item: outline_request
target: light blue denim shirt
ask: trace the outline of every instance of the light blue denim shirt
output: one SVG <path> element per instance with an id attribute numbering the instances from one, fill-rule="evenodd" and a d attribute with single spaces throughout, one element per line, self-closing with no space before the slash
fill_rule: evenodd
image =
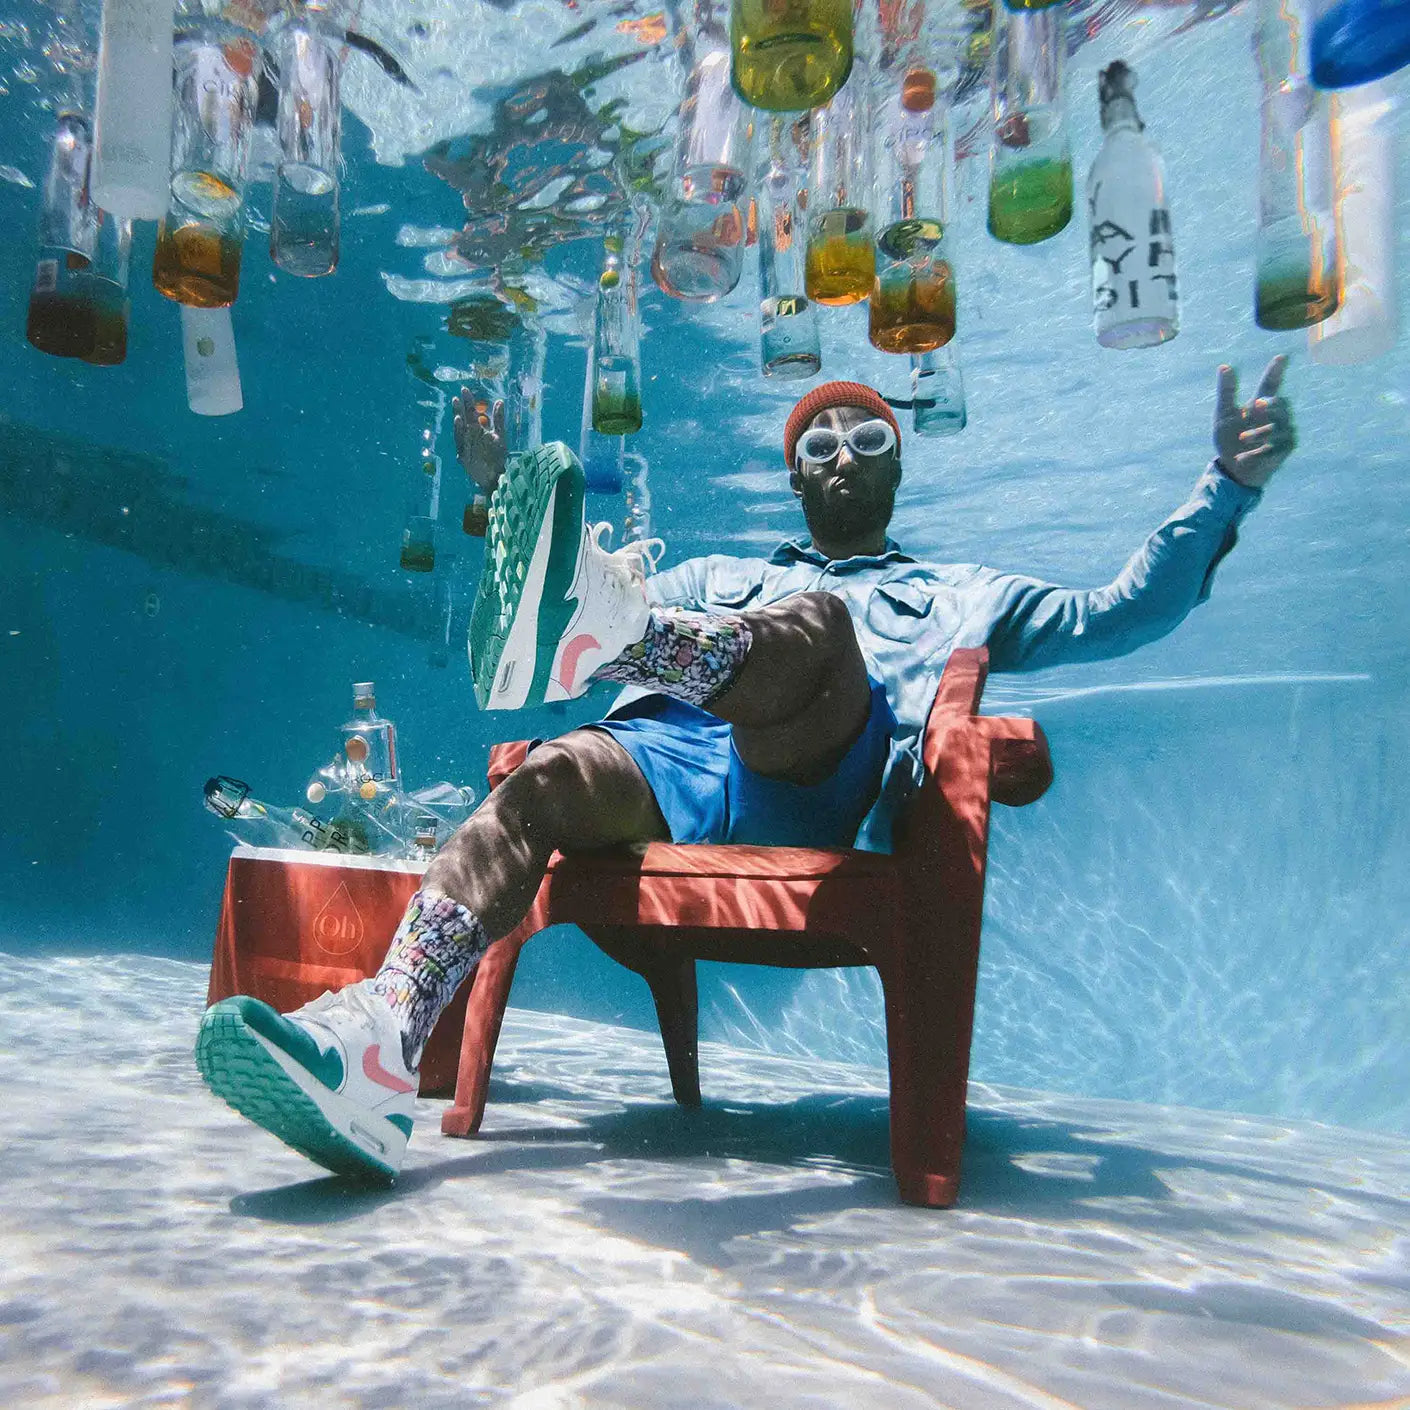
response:
<path id="1" fill-rule="evenodd" d="M 855 845 L 866 850 L 890 851 L 892 818 L 923 778 L 921 738 L 945 663 L 956 647 L 988 646 L 993 671 L 1023 671 L 1121 656 L 1169 633 L 1209 594 L 1214 568 L 1235 543 L 1237 523 L 1262 496 L 1225 475 L 1215 462 L 1200 477 L 1188 501 L 1149 536 L 1110 585 L 1094 589 L 1072 589 L 974 564 L 919 564 L 888 538 L 883 553 L 831 560 L 805 540 L 784 542 L 768 560 L 715 555 L 690 560 L 648 578 L 647 593 L 653 604 L 723 612 L 751 611 L 805 591 L 827 591 L 847 602 L 870 676 L 883 684 L 898 724 L 880 795 L 859 832 Z M 614 703 L 613 710 L 650 692 L 630 687 Z"/>

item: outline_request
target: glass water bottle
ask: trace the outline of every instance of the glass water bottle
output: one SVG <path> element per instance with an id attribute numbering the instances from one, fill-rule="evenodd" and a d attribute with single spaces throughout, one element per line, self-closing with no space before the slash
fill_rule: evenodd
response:
<path id="1" fill-rule="evenodd" d="M 343 40 L 314 21 L 289 22 L 278 34 L 273 47 L 279 74 L 277 128 L 281 153 L 274 180 L 269 246 L 273 261 L 286 272 L 300 277 L 316 277 L 332 273 L 339 259 L 340 221 L 340 57 Z"/>
<path id="2" fill-rule="evenodd" d="M 64 112 L 58 117 L 41 197 L 38 258 L 28 304 L 26 335 L 31 345 L 52 356 L 86 358 L 94 351 L 97 333 L 95 313 L 89 291 L 81 280 L 96 254 L 98 218 L 90 199 L 91 137 L 88 120 L 76 112 Z"/>
<path id="3" fill-rule="evenodd" d="M 869 339 L 882 352 L 921 353 L 945 345 L 954 335 L 956 323 L 956 291 L 953 267 L 944 244 L 948 215 L 948 122 L 944 101 L 937 102 L 937 80 L 932 70 L 917 66 L 907 70 L 897 90 L 885 94 L 877 135 L 876 233 L 876 272 L 869 306 Z"/>
<path id="4" fill-rule="evenodd" d="M 941 347 L 911 357 L 913 425 L 916 434 L 928 437 L 940 437 L 958 434 L 967 425 L 967 412 L 962 372 L 957 341 L 951 340 Z"/>
<path id="5" fill-rule="evenodd" d="M 1179 311 L 1171 221 L 1162 159 L 1147 137 L 1134 100 L 1135 74 L 1127 64 L 1117 60 L 1101 72 L 1099 89 L 1104 143 L 1090 170 L 1087 184 L 1093 299 L 1093 326 L 1098 342 L 1105 347 L 1124 349 L 1154 346 L 1173 338 L 1179 330 Z"/>
<path id="6" fill-rule="evenodd" d="M 1073 201 L 1072 164 L 1063 108 L 1062 83 L 1064 36 L 1061 6 L 1030 12 L 1000 12 L 995 19 L 995 53 L 992 97 L 995 132 L 991 154 L 988 227 L 995 239 L 1014 244 L 1035 244 L 1060 232 L 1071 220 Z"/>
<path id="7" fill-rule="evenodd" d="M 132 220 L 98 210 L 95 253 L 90 267 L 77 278 L 92 307 L 94 322 L 94 345 L 84 360 L 97 365 L 116 365 L 125 361 L 130 319 L 130 301 L 128 287 L 132 233 Z"/>
<path id="8" fill-rule="evenodd" d="M 592 384 L 592 429 L 603 435 L 633 434 L 642 427 L 640 341 L 637 315 L 634 262 L 625 257 L 623 236 L 613 234 L 604 240 L 604 264 L 598 280 L 591 370 Z"/>
<path id="9" fill-rule="evenodd" d="M 714 15 L 711 0 L 697 0 L 692 33 L 681 36 L 682 57 L 687 67 L 684 98 L 679 109 L 679 137 L 669 189 L 661 208 L 651 266 L 654 280 L 667 293 L 682 300 L 711 301 L 727 295 L 739 282 L 744 258 L 748 113 L 730 84 L 730 43 L 722 24 Z"/>
<path id="10" fill-rule="evenodd" d="M 821 369 L 821 355 L 816 313 L 806 294 L 805 281 L 802 199 L 804 192 L 803 158 L 807 139 L 807 120 L 773 116 L 760 126 L 760 174 L 758 194 L 761 366 L 764 376 L 792 379 L 810 377 Z"/>
<path id="11" fill-rule="evenodd" d="M 1259 326 L 1276 332 L 1312 326 L 1333 314 L 1339 303 L 1337 232 L 1335 227 L 1328 97 L 1308 82 L 1307 40 L 1316 0 L 1258 0 L 1254 36 L 1254 49 L 1262 85 L 1255 319 Z"/>
<path id="12" fill-rule="evenodd" d="M 806 294 L 814 301 L 835 306 L 856 303 L 870 296 L 876 270 L 871 207 L 873 196 L 868 66 L 858 59 L 846 84 L 827 106 L 811 115 L 811 165 L 808 195 L 808 235 L 805 253 Z"/>
<path id="13" fill-rule="evenodd" d="M 751 106 L 775 112 L 800 112 L 827 104 L 848 79 L 853 63 L 853 8 L 851 0 L 731 0 L 732 83 L 737 93 Z"/>

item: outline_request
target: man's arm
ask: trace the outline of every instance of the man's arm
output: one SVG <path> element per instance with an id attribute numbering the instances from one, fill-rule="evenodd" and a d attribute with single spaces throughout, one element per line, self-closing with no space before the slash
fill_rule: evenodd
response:
<path id="1" fill-rule="evenodd" d="M 978 569 L 968 589 L 981 595 L 980 613 L 989 617 L 988 643 L 993 669 L 1017 671 L 1121 656 L 1172 631 L 1196 604 L 1208 598 L 1214 569 L 1236 543 L 1238 522 L 1261 499 L 1262 487 L 1296 446 L 1289 405 L 1278 393 L 1287 359 L 1278 356 L 1266 368 L 1254 398 L 1245 407 L 1238 404 L 1236 375 L 1228 365 L 1219 368 L 1214 425 L 1217 458 L 1197 483 L 1191 499 L 1153 533 L 1112 584 L 1095 590 L 1071 590 L 1019 576 Z"/>
<path id="2" fill-rule="evenodd" d="M 1120 656 L 1171 632 L 1197 603 L 1208 598 L 1214 568 L 1235 543 L 1238 520 L 1261 498 L 1261 490 L 1246 488 L 1213 466 L 1198 481 L 1191 499 L 1153 533 L 1110 585 L 1096 589 L 1067 589 L 1022 576 L 979 569 L 968 591 L 980 591 L 991 624 L 987 640 L 994 671 L 1019 671 Z"/>

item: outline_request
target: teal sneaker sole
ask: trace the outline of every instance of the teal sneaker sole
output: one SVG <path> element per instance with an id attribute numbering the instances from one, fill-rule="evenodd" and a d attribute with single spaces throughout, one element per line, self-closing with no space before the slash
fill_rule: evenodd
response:
<path id="1" fill-rule="evenodd" d="M 241 1006 L 252 1001 L 235 998 L 222 1001 L 208 1009 L 200 1026 L 195 1053 L 197 1066 L 210 1089 L 240 1113 L 306 1157 L 334 1173 L 366 1183 L 391 1185 L 398 1171 L 374 1157 L 339 1132 L 311 1096 L 304 1091 L 265 1048 L 245 1019 Z"/>
<path id="2" fill-rule="evenodd" d="M 578 605 L 569 595 L 583 539 L 584 476 L 581 465 L 566 445 L 556 442 L 510 458 L 490 501 L 483 568 L 471 618 L 469 652 L 477 702 L 482 709 L 530 707 L 544 702 L 557 649 Z"/>

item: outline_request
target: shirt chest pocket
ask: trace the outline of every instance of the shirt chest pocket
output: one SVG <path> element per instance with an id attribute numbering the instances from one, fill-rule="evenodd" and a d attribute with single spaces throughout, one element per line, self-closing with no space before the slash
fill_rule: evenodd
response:
<path id="1" fill-rule="evenodd" d="M 866 610 L 867 627 L 877 636 L 900 642 L 915 641 L 928 630 L 933 594 L 918 585 L 898 582 L 878 586 L 869 599 Z"/>

